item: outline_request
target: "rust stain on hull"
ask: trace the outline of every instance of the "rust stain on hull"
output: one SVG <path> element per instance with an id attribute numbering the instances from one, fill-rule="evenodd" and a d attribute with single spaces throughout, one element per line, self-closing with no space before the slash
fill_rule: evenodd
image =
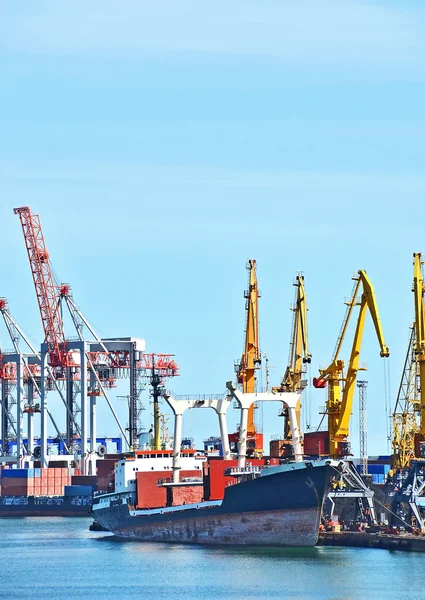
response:
<path id="1" fill-rule="evenodd" d="M 136 523 L 115 529 L 114 534 L 120 538 L 154 542 L 191 543 L 208 545 L 219 544 L 240 545 L 313 546 L 317 543 L 320 514 L 320 509 L 315 508 L 291 510 L 278 510 L 265 513 L 251 512 L 234 514 L 212 515 L 198 515 L 194 518 L 190 517 L 176 520 L 163 515 L 162 520 L 153 522 L 147 517 L 138 517 Z"/>

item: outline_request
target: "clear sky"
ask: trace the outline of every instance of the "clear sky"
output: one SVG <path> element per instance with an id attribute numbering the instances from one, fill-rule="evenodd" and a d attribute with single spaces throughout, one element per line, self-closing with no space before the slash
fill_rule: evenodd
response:
<path id="1" fill-rule="evenodd" d="M 344 312 L 343 300 L 352 291 L 351 273 L 366 268 L 376 290 L 386 341 L 390 348 L 391 406 L 395 400 L 413 314 L 411 253 L 423 250 L 424 206 L 425 5 L 420 1 L 362 0 L 240 0 L 203 3 L 195 1 L 29 0 L 24 3 L 5 0 L 0 5 L 0 202 L 2 269 L 0 296 L 8 297 L 12 313 L 38 344 L 43 336 L 19 222 L 11 208 L 26 204 L 41 215 L 47 244 L 58 278 L 71 283 L 75 300 L 104 337 L 126 335 L 145 337 L 149 351 L 175 353 L 182 375 L 169 386 L 178 393 L 211 393 L 223 391 L 242 350 L 245 317 L 243 292 L 247 284 L 246 259 L 256 258 L 262 296 L 260 309 L 262 350 L 270 357 L 272 383 L 278 384 L 287 362 L 293 295 L 292 281 L 298 271 L 304 271 L 308 299 L 312 376 L 330 360 Z M 370 454 L 387 453 L 383 361 L 369 320 L 362 357 L 368 364 L 369 441 Z M 198 440 L 219 431 L 213 413 L 192 411 L 183 427 Z M 265 436 L 281 430 L 276 406 L 264 408 Z M 308 390 L 313 424 L 319 422 L 318 407 L 325 404 L 324 391 Z M 108 415 L 99 416 L 99 429 L 112 435 L 118 431 Z M 352 444 L 358 451 L 357 400 L 354 409 Z M 3 349 L 11 346 L 1 328 L 0 339 Z M 236 424 L 237 412 L 229 414 L 230 429 Z M 115 401 L 125 421 L 123 400 Z"/>

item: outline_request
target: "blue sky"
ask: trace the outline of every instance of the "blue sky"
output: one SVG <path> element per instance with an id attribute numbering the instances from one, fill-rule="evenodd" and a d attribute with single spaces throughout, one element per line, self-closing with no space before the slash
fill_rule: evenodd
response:
<path id="1" fill-rule="evenodd" d="M 8 297 L 12 313 L 38 343 L 43 338 L 19 222 L 11 208 L 26 204 L 41 215 L 49 252 L 60 279 L 71 283 L 77 303 L 105 336 L 126 335 L 145 337 L 150 351 L 175 353 L 182 375 L 169 385 L 179 393 L 210 393 L 222 391 L 243 348 L 245 260 L 256 257 L 262 298 L 260 309 L 262 350 L 271 358 L 273 382 L 278 382 L 286 366 L 293 295 L 292 281 L 298 271 L 304 271 L 308 298 L 312 375 L 329 361 L 344 312 L 343 300 L 352 290 L 351 273 L 366 268 L 376 289 L 386 340 L 390 348 L 391 402 L 393 406 L 413 315 L 411 253 L 422 250 L 425 182 L 424 171 L 425 8 L 421 2 L 325 0 L 216 2 L 209 6 L 193 1 L 144 3 L 137 1 L 30 1 L 23 4 L 5 0 L 0 8 L 0 200 L 2 272 L 0 295 Z M 368 365 L 369 453 L 385 453 L 384 370 L 372 326 L 368 321 L 362 358 Z M 187 416 L 184 429 L 198 440 L 219 430 L 213 415 L 202 411 Z M 280 431 L 277 406 L 264 408 L 265 435 Z M 322 391 L 309 390 L 313 424 L 325 397 Z M 99 429 L 112 434 L 117 431 L 108 415 L 99 416 Z M 354 408 L 352 444 L 358 449 L 357 407 Z M 0 343 L 7 348 L 6 333 L 0 330 Z M 238 419 L 235 411 L 228 417 L 232 428 Z M 123 402 L 116 403 L 125 421 Z"/>

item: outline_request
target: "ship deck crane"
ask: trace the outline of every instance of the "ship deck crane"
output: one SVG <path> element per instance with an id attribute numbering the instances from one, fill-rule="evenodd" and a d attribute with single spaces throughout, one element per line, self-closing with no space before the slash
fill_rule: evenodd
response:
<path id="1" fill-rule="evenodd" d="M 309 351 L 307 320 L 307 308 L 306 295 L 303 275 L 298 274 L 294 283 L 296 288 L 294 304 L 291 308 L 293 315 L 288 364 L 281 382 L 280 386 L 272 388 L 274 392 L 298 392 L 303 390 L 306 384 L 302 377 L 305 373 L 305 365 L 311 362 L 311 355 Z M 284 417 L 284 441 L 290 442 L 291 438 L 291 430 L 287 408 L 283 408 L 281 415 Z M 299 428 L 301 423 L 301 403 L 300 400 L 296 411 Z"/>
<path id="2" fill-rule="evenodd" d="M 247 264 L 247 270 L 249 271 L 248 288 L 244 294 L 246 301 L 246 324 L 245 333 L 244 350 L 240 361 L 235 364 L 235 368 L 238 384 L 241 384 L 243 393 L 254 393 L 256 390 L 256 371 L 261 367 L 261 353 L 259 343 L 259 333 L 258 300 L 260 297 L 256 272 L 256 260 L 250 259 Z M 252 404 L 248 410 L 247 437 L 247 455 L 255 455 L 260 456 L 263 452 L 263 435 L 257 431 L 255 420 L 255 404 Z M 233 446 L 239 437 L 239 433 L 229 435 L 230 442 Z"/>
<path id="3" fill-rule="evenodd" d="M 362 367 L 359 362 L 367 310 L 371 315 L 380 348 L 380 357 L 389 357 L 389 350 L 385 343 L 374 289 L 365 271 L 361 269 L 353 278 L 355 282 L 350 299 L 346 302 L 347 308 L 343 323 L 339 334 L 331 363 L 326 369 L 322 369 L 318 378 L 313 378 L 313 385 L 317 388 L 324 388 L 328 384 L 328 396 L 326 404 L 326 411 L 328 418 L 329 456 L 335 458 L 348 454 L 348 447 L 349 425 L 352 409 L 357 373 Z M 346 334 L 348 325 L 355 306 L 359 306 L 359 311 L 349 362 L 344 373 L 344 361 L 339 358 L 340 351 Z M 361 298 L 356 297 L 362 286 Z"/>

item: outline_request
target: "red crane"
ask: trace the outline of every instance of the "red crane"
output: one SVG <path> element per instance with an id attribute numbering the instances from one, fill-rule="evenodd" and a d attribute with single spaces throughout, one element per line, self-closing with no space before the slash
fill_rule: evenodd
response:
<path id="1" fill-rule="evenodd" d="M 14 208 L 14 213 L 19 215 L 22 227 L 34 283 L 45 336 L 45 340 L 51 367 L 62 367 L 71 366 L 72 362 L 71 356 L 67 354 L 64 329 L 58 302 L 58 291 L 53 278 L 49 257 L 45 244 L 39 216 L 31 212 L 29 207 Z"/>

